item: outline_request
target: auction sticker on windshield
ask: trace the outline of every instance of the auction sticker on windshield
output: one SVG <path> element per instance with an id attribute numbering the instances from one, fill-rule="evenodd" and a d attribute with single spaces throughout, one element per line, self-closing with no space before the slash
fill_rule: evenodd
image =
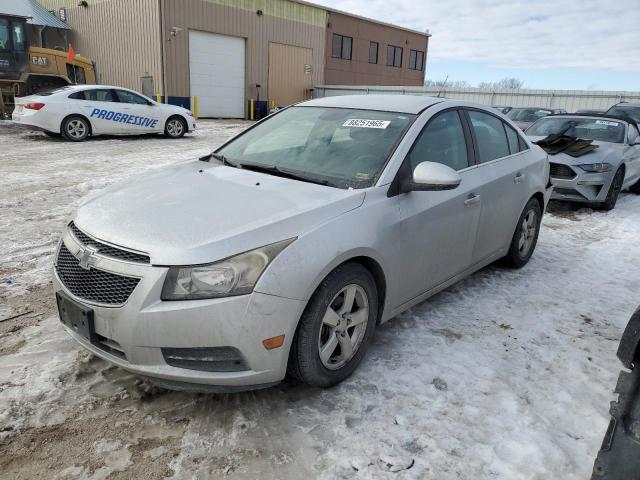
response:
<path id="1" fill-rule="evenodd" d="M 361 119 L 349 119 L 341 126 L 346 127 L 371 128 L 386 129 L 390 122 L 390 121 L 375 120 Z"/>
<path id="2" fill-rule="evenodd" d="M 619 123 L 615 122 L 599 120 L 596 120 L 595 124 L 601 125 L 614 126 L 619 126 Z"/>

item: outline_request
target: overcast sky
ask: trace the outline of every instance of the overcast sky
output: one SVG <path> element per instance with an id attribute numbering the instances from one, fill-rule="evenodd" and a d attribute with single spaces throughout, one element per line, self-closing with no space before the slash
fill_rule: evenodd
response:
<path id="1" fill-rule="evenodd" d="M 423 31 L 428 28 L 432 36 L 429 46 L 426 77 L 438 81 L 448 75 L 450 80 L 465 80 L 474 85 L 481 81 L 494 81 L 509 75 L 525 80 L 525 87 L 534 88 L 625 90 L 640 91 L 640 0 L 575 0 L 571 1 L 549 0 L 316 0 L 316 2 L 333 8 Z"/>

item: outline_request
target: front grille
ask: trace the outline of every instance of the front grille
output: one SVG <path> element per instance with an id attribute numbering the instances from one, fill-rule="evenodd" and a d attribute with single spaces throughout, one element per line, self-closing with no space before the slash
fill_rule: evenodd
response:
<path id="1" fill-rule="evenodd" d="M 137 278 L 128 277 L 94 269 L 87 270 L 79 266 L 79 262 L 62 242 L 59 250 L 55 266 L 58 276 L 63 284 L 72 294 L 81 299 L 107 305 L 118 306 L 125 303 L 139 282 Z"/>
<path id="2" fill-rule="evenodd" d="M 558 188 L 554 188 L 554 193 L 561 195 L 567 196 L 578 197 L 583 199 L 587 198 L 579 192 L 573 189 Z"/>
<path id="3" fill-rule="evenodd" d="M 83 232 L 72 222 L 70 222 L 69 227 L 76 239 L 84 245 L 94 247 L 97 251 L 98 254 L 119 260 L 130 262 L 149 264 L 150 260 L 149 256 L 143 254 L 132 252 L 107 245 L 100 242 L 90 237 Z"/>
<path id="4" fill-rule="evenodd" d="M 569 167 L 563 164 L 550 163 L 550 176 L 553 178 L 573 179 L 577 174 Z"/>

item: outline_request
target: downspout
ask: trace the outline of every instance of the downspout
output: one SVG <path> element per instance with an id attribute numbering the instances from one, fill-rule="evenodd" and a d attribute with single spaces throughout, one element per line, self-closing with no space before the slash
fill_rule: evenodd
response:
<path id="1" fill-rule="evenodd" d="M 166 36 L 165 32 L 164 9 L 164 0 L 158 0 L 160 21 L 160 38 L 161 60 L 161 82 L 162 94 L 164 101 L 163 103 L 168 103 L 168 96 L 166 86 L 166 78 L 167 74 L 166 67 L 166 61 L 165 40 Z"/>

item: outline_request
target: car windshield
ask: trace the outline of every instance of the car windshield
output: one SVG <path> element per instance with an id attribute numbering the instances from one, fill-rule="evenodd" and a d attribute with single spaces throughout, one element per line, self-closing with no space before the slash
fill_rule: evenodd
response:
<path id="1" fill-rule="evenodd" d="M 515 122 L 526 122 L 533 123 L 539 119 L 549 115 L 552 113 L 550 110 L 535 108 L 513 108 L 505 115 L 509 118 Z"/>
<path id="2" fill-rule="evenodd" d="M 625 126 L 624 123 L 610 119 L 586 118 L 549 117 L 540 120 L 531 126 L 526 132 L 528 136 L 546 136 L 552 134 L 562 133 L 566 135 L 582 139 L 592 140 L 615 143 L 624 143 Z"/>
<path id="3" fill-rule="evenodd" d="M 608 114 L 619 115 L 629 117 L 636 122 L 640 123 L 640 106 L 628 106 L 618 105 L 611 108 L 607 111 Z"/>
<path id="4" fill-rule="evenodd" d="M 373 185 L 394 149 L 409 126 L 415 120 L 415 115 L 378 111 L 317 107 L 291 107 L 272 116 L 218 150 L 216 154 L 224 156 L 229 163 L 257 167 L 275 168 L 292 172 L 316 181 L 343 188 L 363 188 Z"/>

